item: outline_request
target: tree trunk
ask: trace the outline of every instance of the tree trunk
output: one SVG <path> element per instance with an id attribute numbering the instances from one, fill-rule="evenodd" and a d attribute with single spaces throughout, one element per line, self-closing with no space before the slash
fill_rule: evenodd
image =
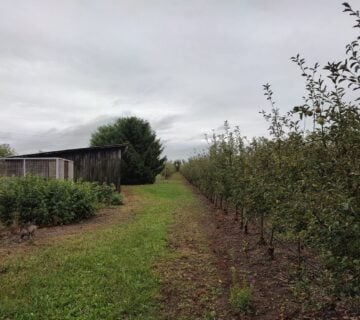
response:
<path id="1" fill-rule="evenodd" d="M 300 271 L 301 265 L 301 242 L 300 238 L 298 238 L 297 245 L 298 261 L 298 268 Z"/>
<path id="2" fill-rule="evenodd" d="M 268 253 L 271 260 L 274 260 L 274 248 L 273 244 L 274 230 L 274 226 L 271 231 L 271 235 L 268 249 Z"/>
<path id="3" fill-rule="evenodd" d="M 246 211 L 245 207 L 243 207 L 241 208 L 240 217 L 240 229 L 243 230 L 244 228 L 244 221 L 245 209 Z"/>
<path id="4" fill-rule="evenodd" d="M 237 221 L 238 221 L 238 214 L 239 216 L 238 208 L 238 204 L 236 204 L 235 207 L 235 216 L 234 220 Z"/>
<path id="5" fill-rule="evenodd" d="M 223 210 L 226 215 L 228 214 L 228 202 L 226 201 L 224 201 Z"/>
<path id="6" fill-rule="evenodd" d="M 265 245 L 266 243 L 264 236 L 264 214 L 262 213 L 260 217 L 260 238 L 258 244 L 261 245 Z"/>

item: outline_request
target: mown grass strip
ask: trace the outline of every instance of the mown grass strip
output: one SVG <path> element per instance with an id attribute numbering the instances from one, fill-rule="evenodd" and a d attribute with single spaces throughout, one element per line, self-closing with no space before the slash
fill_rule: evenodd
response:
<path id="1" fill-rule="evenodd" d="M 62 240 L 58 243 L 7 262 L 2 267 L 3 272 L 0 276 L 0 319 L 151 319 L 158 319 L 154 314 L 160 290 L 160 283 L 152 269 L 155 262 L 167 254 L 166 243 L 167 228 L 173 217 L 172 213 L 177 209 L 191 193 L 179 181 L 173 180 L 153 185 L 133 187 L 133 192 L 145 202 L 136 213 L 135 219 L 131 223 L 117 225 L 83 234 L 74 239 Z"/>

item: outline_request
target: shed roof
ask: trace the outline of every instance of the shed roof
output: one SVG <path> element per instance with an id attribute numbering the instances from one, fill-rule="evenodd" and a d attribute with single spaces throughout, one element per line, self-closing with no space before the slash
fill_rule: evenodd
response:
<path id="1" fill-rule="evenodd" d="M 23 157 L 44 156 L 54 156 L 58 154 L 62 154 L 78 152 L 87 151 L 104 150 L 120 149 L 118 150 L 125 151 L 128 145 L 124 144 L 115 144 L 113 145 L 96 146 L 81 148 L 69 149 L 52 151 L 42 152 L 37 153 L 14 156 L 12 157 L 14 158 Z"/>

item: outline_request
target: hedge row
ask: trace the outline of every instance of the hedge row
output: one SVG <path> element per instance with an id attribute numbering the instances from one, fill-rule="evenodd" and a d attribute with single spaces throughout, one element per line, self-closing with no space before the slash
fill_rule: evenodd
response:
<path id="1" fill-rule="evenodd" d="M 33 176 L 27 176 L 22 178 L 6 178 L 0 179 L 0 221 L 6 225 L 14 223 L 21 225 L 28 223 L 32 223 L 45 226 L 66 224 L 88 218 L 94 215 L 101 206 L 107 206 L 113 204 L 121 204 L 121 198 L 120 194 L 115 192 L 114 186 L 104 185 L 95 183 L 52 180 L 45 180 L 39 177 Z"/>

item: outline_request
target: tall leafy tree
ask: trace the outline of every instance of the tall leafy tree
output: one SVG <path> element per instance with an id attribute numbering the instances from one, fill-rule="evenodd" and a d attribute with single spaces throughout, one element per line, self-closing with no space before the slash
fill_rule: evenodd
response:
<path id="1" fill-rule="evenodd" d="M 7 157 L 15 154 L 15 152 L 11 147 L 9 144 L 0 144 L 0 157 Z"/>
<path id="2" fill-rule="evenodd" d="M 91 140 L 91 146 L 97 146 L 115 144 L 127 144 L 128 148 L 123 156 L 122 167 L 122 182 L 126 184 L 133 184 L 154 183 L 156 177 L 163 169 L 166 158 L 161 156 L 163 149 L 160 141 L 156 136 L 156 134 L 147 121 L 136 117 L 127 117 L 123 118 L 119 118 L 115 123 L 99 127 L 92 135 Z"/>

